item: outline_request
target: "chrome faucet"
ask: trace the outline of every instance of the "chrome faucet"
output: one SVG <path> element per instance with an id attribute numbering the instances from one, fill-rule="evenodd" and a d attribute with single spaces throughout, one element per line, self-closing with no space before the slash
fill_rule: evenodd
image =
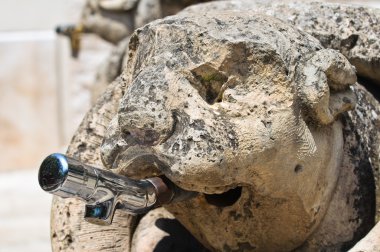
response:
<path id="1" fill-rule="evenodd" d="M 156 207 L 163 205 L 188 199 L 194 197 L 197 193 L 181 189 L 165 177 L 156 177 L 140 180 L 133 180 L 106 170 L 96 168 L 82 163 L 74 159 L 61 154 L 55 153 L 47 157 L 41 164 L 38 177 L 40 186 L 43 190 L 58 196 L 65 198 L 75 197 L 86 201 L 84 219 L 91 223 L 102 225 L 107 225 L 111 224 L 116 208 L 125 211 L 131 214 L 137 214 L 144 213 Z"/>

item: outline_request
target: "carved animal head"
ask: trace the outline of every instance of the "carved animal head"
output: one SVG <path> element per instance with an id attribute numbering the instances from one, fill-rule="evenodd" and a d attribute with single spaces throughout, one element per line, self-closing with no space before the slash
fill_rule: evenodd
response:
<path id="1" fill-rule="evenodd" d="M 127 66 L 122 75 L 125 89 L 117 115 L 113 118 L 101 148 L 102 158 L 105 165 L 116 172 L 135 178 L 149 177 L 162 174 L 183 188 L 199 192 L 199 196 L 192 200 L 167 207 L 202 243 L 211 248 L 226 251 L 253 249 L 272 251 L 292 250 L 301 244 L 319 224 L 326 210 L 338 177 L 343 143 L 339 114 L 354 107 L 354 98 L 349 86 L 356 82 L 355 70 L 341 54 L 333 50 L 324 49 L 317 40 L 276 19 L 247 12 L 215 12 L 204 14 L 191 14 L 184 16 L 175 16 L 154 22 L 135 32 L 130 41 L 130 53 Z"/>
<path id="2" fill-rule="evenodd" d="M 185 7 L 195 3 L 206 2 L 210 0 L 171 0 L 167 1 L 155 0 L 87 0 L 85 5 L 82 11 L 81 24 L 87 32 L 93 32 L 109 42 L 116 43 L 128 36 L 133 32 L 135 28 L 141 27 L 151 21 L 169 15 L 173 15 Z"/>
<path id="3" fill-rule="evenodd" d="M 92 32 L 97 34 L 104 39 L 113 43 L 117 43 L 127 36 L 131 34 L 134 29 L 134 11 L 139 0 L 87 0 L 82 12 L 82 16 L 80 22 L 84 29 L 88 32 Z"/>

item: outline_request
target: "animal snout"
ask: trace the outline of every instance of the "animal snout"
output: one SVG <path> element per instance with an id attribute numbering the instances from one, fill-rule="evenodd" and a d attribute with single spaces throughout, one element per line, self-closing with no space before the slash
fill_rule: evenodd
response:
<path id="1" fill-rule="evenodd" d="M 163 109 L 156 113 L 152 111 L 145 111 L 141 110 L 130 112 L 119 112 L 119 125 L 121 132 L 121 136 L 128 142 L 134 145 L 153 146 L 158 144 L 164 141 L 168 138 L 172 130 L 173 124 L 173 119 L 169 113 Z"/>

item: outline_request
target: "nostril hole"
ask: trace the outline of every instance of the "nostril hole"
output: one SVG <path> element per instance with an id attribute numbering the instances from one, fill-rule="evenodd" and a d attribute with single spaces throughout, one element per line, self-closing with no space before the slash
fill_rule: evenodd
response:
<path id="1" fill-rule="evenodd" d="M 159 139 L 160 135 L 159 133 L 153 130 L 149 129 L 131 129 L 133 130 L 128 130 L 122 131 L 122 137 L 127 141 L 128 145 L 134 145 L 136 144 L 150 146 L 156 144 L 156 143 Z"/>
<path id="2" fill-rule="evenodd" d="M 121 134 L 122 139 L 124 139 L 128 144 L 129 145 L 134 145 L 136 144 L 136 140 L 134 136 L 131 131 L 127 130 L 123 130 Z"/>
<path id="3" fill-rule="evenodd" d="M 230 206 L 237 202 L 238 200 L 241 196 L 242 191 L 242 187 L 237 187 L 221 194 L 204 194 L 207 202 L 212 205 L 220 207 L 225 207 Z"/>
<path id="4" fill-rule="evenodd" d="M 301 172 L 303 170 L 303 166 L 298 164 L 297 164 L 294 169 L 294 172 L 297 173 Z"/>

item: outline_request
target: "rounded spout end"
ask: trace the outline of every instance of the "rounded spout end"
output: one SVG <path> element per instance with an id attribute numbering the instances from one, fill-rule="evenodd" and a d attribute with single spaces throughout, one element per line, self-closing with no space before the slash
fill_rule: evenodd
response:
<path id="1" fill-rule="evenodd" d="M 42 189 L 48 192 L 51 192 L 59 188 L 63 184 L 67 177 L 68 173 L 68 162 L 65 156 L 61 154 L 56 153 L 51 155 L 45 158 L 40 167 L 38 177 L 39 183 Z"/>

